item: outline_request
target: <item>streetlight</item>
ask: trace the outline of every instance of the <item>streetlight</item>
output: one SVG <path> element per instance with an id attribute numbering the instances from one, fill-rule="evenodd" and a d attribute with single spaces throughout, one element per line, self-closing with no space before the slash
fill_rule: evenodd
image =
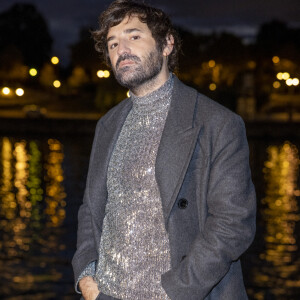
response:
<path id="1" fill-rule="evenodd" d="M 31 68 L 29 71 L 30 76 L 34 77 L 35 76 L 36 76 L 38 72 L 37 71 L 35 68 Z"/>
<path id="2" fill-rule="evenodd" d="M 24 90 L 22 88 L 18 88 L 18 90 L 17 88 L 15 92 L 17 96 L 23 96 L 24 94 Z"/>
<path id="3" fill-rule="evenodd" d="M 216 84 L 215 83 L 212 83 L 209 85 L 209 89 L 212 91 L 216 90 Z"/>
<path id="4" fill-rule="evenodd" d="M 299 79 L 297 78 L 293 78 L 292 80 L 292 84 L 295 86 L 299 85 Z"/>
<path id="5" fill-rule="evenodd" d="M 103 74 L 104 78 L 109 78 L 110 74 L 111 73 L 107 70 L 103 70 L 105 71 L 103 73 L 105 74 Z"/>
<path id="6" fill-rule="evenodd" d="M 290 86 L 294 85 L 292 86 L 295 86 L 299 85 L 299 79 L 297 78 L 290 78 L 286 80 L 286 85 Z"/>
<path id="7" fill-rule="evenodd" d="M 290 74 L 287 72 L 278 72 L 276 76 L 278 80 L 288 80 L 290 78 Z"/>
<path id="8" fill-rule="evenodd" d="M 59 63 L 59 58 L 55 56 L 54 55 L 51 59 L 52 64 L 56 65 L 57 64 Z"/>
<path id="9" fill-rule="evenodd" d="M 283 74 L 284 73 L 280 72 L 279 73 L 278 72 L 276 76 L 278 80 L 282 80 L 283 78 Z"/>
<path id="10" fill-rule="evenodd" d="M 7 87 L 3 87 L 2 89 L 2 93 L 5 95 L 9 95 L 11 91 L 10 88 Z"/>
<path id="11" fill-rule="evenodd" d="M 280 62 L 280 58 L 277 56 L 273 56 L 272 60 L 274 64 L 278 64 Z"/>
<path id="12" fill-rule="evenodd" d="M 290 78 L 290 74 L 288 72 L 284 72 L 282 75 L 283 80 L 286 80 Z"/>
<path id="13" fill-rule="evenodd" d="M 216 64 L 217 63 L 213 60 L 211 60 L 208 62 L 208 66 L 211 68 L 214 68 Z"/>
<path id="14" fill-rule="evenodd" d="M 97 75 L 99 78 L 103 78 L 104 76 L 104 71 L 103 70 L 99 70 L 97 71 Z"/>
<path id="15" fill-rule="evenodd" d="M 286 85 L 288 86 L 292 86 L 293 84 L 293 79 L 290 78 L 286 80 Z"/>
<path id="16" fill-rule="evenodd" d="M 61 86 L 61 82 L 59 80 L 55 80 L 53 83 L 53 85 L 55 88 L 59 88 Z"/>
<path id="17" fill-rule="evenodd" d="M 110 76 L 110 72 L 107 70 L 102 71 L 104 70 L 98 70 L 97 73 L 97 77 L 102 78 L 109 78 Z"/>

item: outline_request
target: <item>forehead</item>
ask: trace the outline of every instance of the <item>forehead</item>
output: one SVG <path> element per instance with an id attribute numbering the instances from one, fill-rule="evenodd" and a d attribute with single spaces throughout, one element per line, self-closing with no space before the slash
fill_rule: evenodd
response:
<path id="1" fill-rule="evenodd" d="M 140 19 L 136 16 L 132 16 L 128 17 L 127 15 L 122 21 L 122 22 L 115 26 L 113 26 L 108 30 L 107 39 L 108 39 L 113 36 L 124 33 L 128 33 L 128 29 L 136 29 L 144 33 L 148 33 L 152 35 L 150 30 L 146 23 L 140 21 Z"/>

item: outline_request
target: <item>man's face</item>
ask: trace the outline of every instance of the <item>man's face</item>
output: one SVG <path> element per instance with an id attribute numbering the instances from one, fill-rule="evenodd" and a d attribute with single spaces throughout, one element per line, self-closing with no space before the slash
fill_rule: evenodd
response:
<path id="1" fill-rule="evenodd" d="M 118 82 L 122 85 L 130 89 L 136 88 L 158 76 L 161 71 L 163 63 L 163 58 L 162 51 L 159 51 L 155 41 L 150 30 L 146 24 L 140 21 L 138 17 L 132 16 L 134 17 L 126 18 L 119 24 L 110 28 L 108 32 L 107 39 L 108 52 L 113 71 Z"/>

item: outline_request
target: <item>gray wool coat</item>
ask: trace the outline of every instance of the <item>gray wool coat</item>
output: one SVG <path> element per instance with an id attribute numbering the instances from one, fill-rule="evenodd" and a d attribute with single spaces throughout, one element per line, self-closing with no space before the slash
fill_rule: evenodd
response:
<path id="1" fill-rule="evenodd" d="M 172 300 L 194 300 L 207 299 L 222 300 L 247 299 L 239 258 L 252 242 L 255 232 L 256 199 L 249 166 L 248 148 L 243 120 L 227 109 L 185 85 L 175 77 L 172 100 L 158 151 L 156 163 L 156 177 L 161 196 L 165 226 L 170 239 L 171 269 L 161 276 L 162 286 Z M 98 121 L 92 149 L 84 199 L 78 214 L 78 233 L 77 250 L 72 261 L 76 282 L 80 274 L 89 263 L 98 259 L 98 252 L 107 197 L 106 176 L 110 156 L 126 117 L 132 106 L 131 99 L 127 98 L 112 109 Z"/>

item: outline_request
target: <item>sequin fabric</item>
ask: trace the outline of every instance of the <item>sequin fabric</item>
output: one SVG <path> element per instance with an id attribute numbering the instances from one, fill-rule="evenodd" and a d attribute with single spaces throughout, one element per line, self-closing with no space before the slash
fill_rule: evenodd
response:
<path id="1" fill-rule="evenodd" d="M 170 269 L 170 252 L 168 235 L 165 228 L 160 195 L 155 177 L 155 164 L 157 153 L 170 103 L 173 84 L 173 79 L 171 75 L 167 82 L 157 90 L 144 97 L 139 98 L 131 95 L 133 106 L 126 119 L 122 128 L 110 160 L 107 177 L 108 198 L 103 226 L 99 252 L 99 259 L 95 277 L 101 292 L 119 299 L 134 299 L 138 300 L 157 299 L 163 300 L 169 299 L 161 285 L 161 275 Z"/>

